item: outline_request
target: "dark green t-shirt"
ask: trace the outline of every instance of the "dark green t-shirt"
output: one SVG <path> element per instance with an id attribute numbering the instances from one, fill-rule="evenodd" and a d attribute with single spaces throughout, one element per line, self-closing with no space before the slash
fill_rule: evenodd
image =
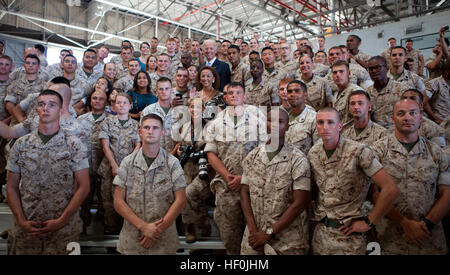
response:
<path id="1" fill-rule="evenodd" d="M 365 128 L 358 128 L 354 127 L 355 131 L 357 136 L 359 136 Z"/>
<path id="2" fill-rule="evenodd" d="M 271 152 L 266 151 L 267 156 L 270 162 L 279 152 L 280 152 L 282 148 L 278 148 L 280 149 L 275 150 L 277 151 Z"/>
<path id="3" fill-rule="evenodd" d="M 56 135 L 57 135 L 58 132 L 55 133 L 50 135 L 45 135 L 43 134 L 38 131 L 38 135 L 43 143 L 44 144 L 45 144 L 52 138 Z"/>
<path id="4" fill-rule="evenodd" d="M 264 68 L 270 73 L 268 74 L 272 74 L 275 69 L 275 67 L 271 68 Z"/>
<path id="5" fill-rule="evenodd" d="M 325 149 L 326 154 L 329 159 L 331 156 L 332 156 L 336 149 L 329 150 Z"/>
<path id="6" fill-rule="evenodd" d="M 242 116 L 243 115 L 239 116 L 234 116 L 230 114 L 229 115 L 230 117 L 233 121 L 236 126 L 237 124 L 237 123 Z"/>
<path id="7" fill-rule="evenodd" d="M 165 113 L 166 115 L 168 113 L 171 107 L 167 108 L 161 106 L 161 107 Z"/>
<path id="8" fill-rule="evenodd" d="M 123 126 L 129 119 L 125 120 L 121 120 L 119 119 L 120 124 Z"/>
<path id="9" fill-rule="evenodd" d="M 415 142 L 407 143 L 400 142 L 403 146 L 408 152 L 409 153 L 413 148 L 418 141 L 419 140 L 418 138 Z"/>
<path id="10" fill-rule="evenodd" d="M 148 167 L 150 167 L 153 162 L 156 158 L 152 158 L 148 157 L 144 154 L 143 155 Z"/>
<path id="11" fill-rule="evenodd" d="M 101 114 L 93 114 L 92 112 L 92 115 L 94 119 L 95 120 L 96 120 L 103 115 Z"/>

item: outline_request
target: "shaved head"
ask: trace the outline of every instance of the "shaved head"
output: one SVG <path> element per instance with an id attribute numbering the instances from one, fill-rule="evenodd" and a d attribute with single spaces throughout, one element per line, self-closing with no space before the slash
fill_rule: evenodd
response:
<path id="1" fill-rule="evenodd" d="M 65 84 L 60 83 L 58 84 L 54 84 L 50 85 L 48 89 L 54 90 L 55 91 L 59 93 L 63 98 L 63 105 L 64 107 L 69 105 L 71 101 L 72 94 L 71 90 L 69 86 Z"/>

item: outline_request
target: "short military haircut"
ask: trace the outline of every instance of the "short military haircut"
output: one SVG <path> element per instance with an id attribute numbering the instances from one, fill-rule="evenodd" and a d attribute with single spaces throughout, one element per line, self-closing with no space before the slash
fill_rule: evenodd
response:
<path id="1" fill-rule="evenodd" d="M 407 39 L 405 43 L 409 42 L 413 43 L 413 40 L 411 39 Z"/>
<path id="2" fill-rule="evenodd" d="M 97 50 L 94 48 L 90 48 L 86 49 L 83 55 L 84 55 L 89 52 L 92 52 L 96 54 L 97 56 Z"/>
<path id="3" fill-rule="evenodd" d="M 163 122 L 163 118 L 157 114 L 155 113 L 152 113 L 148 114 L 141 118 L 140 122 L 140 126 L 141 128 L 144 122 L 145 121 L 149 119 L 154 119 L 160 122 L 162 127 L 164 123 Z"/>
<path id="4" fill-rule="evenodd" d="M 222 43 L 223 43 L 227 42 L 231 44 L 232 43 L 228 40 L 223 40 Z"/>
<path id="5" fill-rule="evenodd" d="M 38 56 L 34 54 L 28 54 L 25 58 L 26 61 L 28 58 L 32 58 L 37 60 L 37 61 L 40 66 L 40 60 Z"/>
<path id="6" fill-rule="evenodd" d="M 68 49 L 62 49 L 60 52 L 61 55 L 63 52 L 68 52 L 66 53 L 71 54 L 71 51 Z"/>
<path id="7" fill-rule="evenodd" d="M 132 51 L 133 49 L 129 46 L 126 45 L 121 47 L 121 52 L 126 51 L 124 50 L 128 50 Z"/>
<path id="8" fill-rule="evenodd" d="M 269 50 L 273 52 L 273 49 L 270 47 L 265 47 L 261 50 L 261 54 L 265 51 Z"/>
<path id="9" fill-rule="evenodd" d="M 244 41 L 242 41 L 241 44 L 244 44 L 249 45 L 248 42 Z M 447 44 L 448 44 L 448 43 L 447 42 Z"/>
<path id="10" fill-rule="evenodd" d="M 368 63 L 372 61 L 373 60 L 378 60 L 382 61 L 383 65 L 387 67 L 387 63 L 386 59 L 382 56 L 376 55 L 378 56 L 375 56 L 371 57 L 368 61 Z"/>
<path id="11" fill-rule="evenodd" d="M 53 78 L 50 82 L 54 84 L 64 84 L 68 86 L 69 88 L 70 86 L 70 81 L 66 78 L 62 76 L 58 76 L 58 77 Z"/>
<path id="12" fill-rule="evenodd" d="M 392 56 L 392 51 L 395 49 L 402 49 L 404 52 L 405 53 L 408 51 L 402 46 L 396 46 L 392 48 L 391 54 Z"/>
<path id="13" fill-rule="evenodd" d="M 388 41 L 395 40 L 397 39 L 393 37 L 392 37 L 388 39 Z"/>
<path id="14" fill-rule="evenodd" d="M 330 48 L 329 47 L 328 53 L 332 50 L 340 50 L 338 51 L 342 52 L 341 48 L 338 46 L 334 46 Z"/>
<path id="15" fill-rule="evenodd" d="M 73 55 L 71 54 L 67 54 L 69 55 L 64 56 L 63 61 L 67 58 L 70 57 L 74 58 L 77 62 L 77 58 Z"/>
<path id="16" fill-rule="evenodd" d="M 252 60 L 251 63 L 256 62 L 258 62 L 260 65 L 261 63 L 261 65 L 264 69 L 264 64 L 262 60 L 260 59 L 254 59 L 256 60 Z"/>
<path id="17" fill-rule="evenodd" d="M 324 107 L 320 109 L 319 110 L 317 113 L 331 112 L 336 114 L 336 118 L 337 117 L 339 122 L 341 122 L 341 119 L 339 113 L 335 108 L 331 107 Z"/>
<path id="18" fill-rule="evenodd" d="M 294 79 L 287 77 L 289 78 L 285 78 L 281 79 L 278 85 L 278 87 L 282 85 L 288 84 Z"/>
<path id="19" fill-rule="evenodd" d="M 34 48 L 38 50 L 40 53 L 44 54 L 45 52 L 45 48 L 44 46 L 40 44 L 36 44 L 35 46 L 34 44 Z"/>
<path id="20" fill-rule="evenodd" d="M 167 82 L 171 83 L 169 84 L 172 85 L 172 82 L 170 78 L 166 77 L 162 77 L 158 79 L 156 83 L 157 87 L 158 85 L 158 83 Z"/>
<path id="21" fill-rule="evenodd" d="M 249 53 L 249 57 L 251 55 L 257 54 L 256 55 L 260 56 L 260 53 L 256 51 L 252 51 Z"/>
<path id="22" fill-rule="evenodd" d="M 58 105 L 61 107 L 63 103 L 63 99 L 61 95 L 57 92 L 53 90 L 49 89 L 46 89 L 42 91 L 39 95 L 39 97 L 42 96 L 47 95 L 56 96 L 58 99 Z"/>
<path id="23" fill-rule="evenodd" d="M 12 65 L 13 61 L 12 58 L 10 56 L 2 54 L 0 54 L 0 59 L 5 59 L 8 60 Z"/>
<path id="24" fill-rule="evenodd" d="M 128 61 L 128 65 L 132 62 L 138 62 L 140 64 L 138 59 L 137 58 L 133 58 Z"/>
<path id="25" fill-rule="evenodd" d="M 403 97 L 405 93 L 409 92 L 413 92 L 413 93 L 417 94 L 417 95 L 419 98 L 421 103 L 425 102 L 424 101 L 424 97 L 422 93 L 418 90 L 413 88 L 410 88 L 404 91 L 403 92 L 401 96 L 402 97 Z"/>
<path id="26" fill-rule="evenodd" d="M 323 53 L 325 56 L 326 58 L 327 54 L 325 51 L 321 50 L 320 50 L 316 52 L 315 55 L 316 57 L 319 53 Z"/>
<path id="27" fill-rule="evenodd" d="M 188 69 L 185 68 L 181 66 L 179 66 L 178 68 L 177 66 L 176 73 L 178 73 L 180 71 L 184 71 L 189 72 Z M 192 66 L 197 67 L 194 65 L 189 66 L 191 67 Z"/>
<path id="28" fill-rule="evenodd" d="M 366 91 L 362 90 L 355 90 L 351 92 L 348 97 L 348 103 L 350 102 L 350 98 L 353 96 L 358 95 L 364 95 L 368 101 L 369 102 L 371 101 L 370 96 Z"/>
<path id="29" fill-rule="evenodd" d="M 234 45 L 231 45 L 227 48 L 230 49 L 235 49 L 239 52 L 237 53 L 240 53 L 240 49 L 239 46 L 232 44 Z"/>
<path id="30" fill-rule="evenodd" d="M 244 92 L 245 94 L 245 87 L 241 84 L 243 83 L 237 82 L 232 82 L 228 84 L 228 88 L 233 88 L 240 87 Z"/>
<path id="31" fill-rule="evenodd" d="M 339 61 L 334 62 L 331 67 L 331 69 L 332 69 L 337 66 L 340 66 L 345 65 L 349 71 L 349 65 L 347 61 L 343 60 L 337 60 Z"/>
<path id="32" fill-rule="evenodd" d="M 352 34 L 348 36 L 351 37 L 353 37 L 356 38 L 360 43 L 362 40 L 359 36 Z"/>
<path id="33" fill-rule="evenodd" d="M 301 89 L 305 92 L 307 91 L 307 87 L 305 83 L 299 80 L 295 79 L 293 80 L 288 83 L 288 86 L 292 84 L 296 84 L 300 85 Z"/>

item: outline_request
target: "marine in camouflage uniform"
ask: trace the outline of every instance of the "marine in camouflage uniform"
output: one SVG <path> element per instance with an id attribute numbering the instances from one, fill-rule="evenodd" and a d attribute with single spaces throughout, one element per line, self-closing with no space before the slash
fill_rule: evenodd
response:
<path id="1" fill-rule="evenodd" d="M 315 144 L 308 153 L 308 158 L 310 162 L 313 176 L 318 189 L 318 197 L 313 209 L 314 214 L 312 218 L 313 221 L 319 222 L 315 228 L 312 240 L 312 248 L 314 254 L 365 254 L 366 248 L 366 238 L 365 234 L 352 234 L 348 236 L 344 235 L 338 228 L 342 226 L 349 226 L 353 221 L 363 217 L 361 209 L 368 193 L 370 183 L 367 177 L 371 177 L 383 168 L 376 158 L 374 152 L 367 146 L 340 136 L 338 145 L 333 153 L 329 158 L 324 149 L 322 140 Z"/>
<path id="2" fill-rule="evenodd" d="M 63 76 L 64 71 L 63 70 L 63 66 L 62 68 L 61 63 L 56 63 L 51 65 L 50 65 L 45 68 L 45 73 L 43 74 L 41 74 L 44 81 L 49 81 L 56 77 Z"/>
<path id="3" fill-rule="evenodd" d="M 250 66 L 241 60 L 238 65 L 237 67 L 233 68 L 231 64 L 229 64 L 230 69 L 231 73 L 230 78 L 231 78 L 231 82 L 236 82 L 240 83 L 245 87 L 247 80 L 251 78 L 250 70 Z"/>
<path id="4" fill-rule="evenodd" d="M 394 134 L 390 134 L 372 145 L 372 146 L 377 157 L 394 180 L 401 192 L 399 197 L 393 206 L 404 216 L 415 221 L 419 221 L 428 214 L 435 204 L 437 199 L 437 194 L 441 192 L 440 188 L 445 185 L 447 189 L 450 182 L 450 175 L 448 171 L 448 161 L 444 152 L 435 144 L 419 136 L 419 140 L 409 152 L 401 144 Z M 447 250 L 443 228 L 440 221 L 436 224 L 428 239 L 424 241 L 422 246 L 407 242 L 402 236 L 403 229 L 401 225 L 389 219 L 383 219 L 377 226 L 377 232 L 383 254 L 445 254 Z"/>
<path id="5" fill-rule="evenodd" d="M 284 78 L 288 77 L 287 76 L 287 73 L 278 66 L 276 65 L 274 65 L 272 73 L 271 73 L 265 68 L 264 68 L 262 77 L 265 82 L 267 83 L 271 83 L 274 87 L 278 87 L 279 82 Z"/>
<path id="6" fill-rule="evenodd" d="M 338 112 L 341 118 L 343 123 L 347 123 L 350 119 L 350 115 L 348 111 L 348 98 L 351 92 L 354 91 L 359 90 L 363 90 L 362 88 L 355 84 L 351 83 L 349 83 L 347 87 L 341 91 L 336 91 L 338 92 L 334 94 L 333 102 L 333 106 Z"/>
<path id="7" fill-rule="evenodd" d="M 300 70 L 297 70 L 294 78 L 300 80 L 306 84 L 308 93 L 308 97 L 306 103 L 306 104 L 310 106 L 317 111 L 322 108 L 327 106 L 332 103 L 333 99 L 333 94 L 331 89 L 327 81 L 323 78 L 316 75 L 313 75 L 312 79 L 307 80 L 303 79 Z"/>
<path id="8" fill-rule="evenodd" d="M 320 77 L 324 77 L 329 73 L 330 69 L 331 68 L 323 64 L 319 63 L 314 63 L 313 72 L 313 74 Z"/>
<path id="9" fill-rule="evenodd" d="M 408 69 L 413 72 L 417 72 L 419 69 L 420 64 L 420 60 L 419 56 L 422 56 L 422 54 L 420 50 L 416 49 L 411 49 L 409 52 L 409 50 L 405 48 L 406 50 L 406 57 L 408 58 L 412 58 L 413 60 L 413 67 Z"/>
<path id="10" fill-rule="evenodd" d="M 450 117 L 450 96 L 448 80 L 444 79 L 444 76 L 439 77 L 431 80 L 427 82 L 427 89 L 433 94 L 429 101 L 433 112 L 439 119 L 444 120 Z"/>
<path id="11" fill-rule="evenodd" d="M 98 71 L 94 70 L 93 73 L 88 76 L 81 66 L 76 71 L 76 78 L 78 78 L 87 83 L 89 87 L 93 87 L 99 78 L 103 76 L 103 71 Z"/>
<path id="12" fill-rule="evenodd" d="M 45 88 L 46 84 L 40 77 L 37 77 L 31 84 L 26 78 L 25 74 L 16 80 L 12 81 L 6 89 L 6 93 L 5 102 L 9 102 L 16 105 L 30 94 L 35 93 L 39 93 Z M 14 118 L 12 122 L 15 125 L 17 122 Z"/>
<path id="13" fill-rule="evenodd" d="M 293 202 L 293 194 L 294 190 L 311 191 L 310 175 L 311 176 L 309 163 L 306 157 L 302 152 L 292 145 L 286 143 L 271 161 L 266 154 L 266 144 L 262 144 L 249 153 L 243 162 L 243 175 L 241 184 L 248 185 L 252 211 L 257 229 L 265 231 L 273 226 L 280 218 Z M 284 229 L 276 234 L 268 243 L 277 253 L 283 255 L 290 254 L 292 255 L 307 254 L 309 250 L 309 238 L 307 212 L 305 210 Z M 256 255 L 261 253 L 253 249 L 249 244 L 249 229 L 246 225 L 241 247 L 241 254 L 246 255 Z"/>
<path id="14" fill-rule="evenodd" d="M 132 153 L 136 145 L 139 141 L 138 130 L 138 123 L 136 120 L 129 118 L 127 122 L 121 125 L 117 116 L 112 116 L 106 118 L 100 125 L 100 130 L 98 134 L 99 139 L 105 139 L 109 141 L 111 150 L 114 156 L 115 161 L 118 166 L 120 166 L 121 161 L 128 155 Z M 122 219 L 114 210 L 113 205 L 113 177 L 111 165 L 105 155 L 102 160 L 97 173 L 102 177 L 101 190 L 103 205 L 105 211 L 104 218 L 105 228 L 107 231 L 114 232 L 119 230 L 121 225 Z"/>
<path id="15" fill-rule="evenodd" d="M 367 70 L 360 65 L 358 64 L 351 63 L 349 64 L 350 74 L 350 83 L 356 84 L 357 85 L 365 89 L 373 84 L 373 82 L 370 77 Z M 328 83 L 334 95 L 336 93 L 338 89 L 336 85 L 333 81 L 332 75 L 332 71 L 330 70 L 326 76 L 324 78 Z"/>
<path id="16" fill-rule="evenodd" d="M 119 88 L 123 90 L 125 92 L 133 89 L 134 80 L 134 76 L 132 76 L 129 74 L 127 74 L 127 75 L 119 79 L 114 83 L 113 87 L 115 88 Z"/>
<path id="17" fill-rule="evenodd" d="M 0 180 L 0 188 L 6 183 L 6 174 L 4 174 L 6 165 L 6 156 L 5 147 L 7 143 L 7 140 L 1 137 L 0 138 L 0 177 L 2 177 Z M 11 83 L 11 79 L 8 79 L 6 82 L 0 81 L 0 120 L 4 120 L 10 116 L 5 107 L 5 102 L 4 100 L 6 96 L 6 90 L 7 86 Z M 3 199 L 3 193 L 0 189 L 0 201 Z"/>
<path id="18" fill-rule="evenodd" d="M 30 134 L 22 137 L 17 140 L 9 154 L 7 169 L 12 173 L 20 175 L 20 200 L 24 216 L 27 221 L 45 221 L 58 219 L 74 196 L 76 190 L 74 172 L 89 168 L 89 164 L 86 154 L 86 148 L 81 141 L 60 127 L 60 131 L 46 143 L 42 142 L 37 129 Z M 52 233 L 48 238 L 32 238 L 18 225 L 17 220 L 13 221 L 13 226 L 9 233 L 8 242 L 8 254 L 68 254 L 66 248 L 68 243 L 77 241 L 82 226 L 78 211 L 76 211 L 62 228 Z"/>
<path id="19" fill-rule="evenodd" d="M 97 197 L 98 209 L 98 214 L 103 212 L 102 200 L 101 196 L 100 187 L 100 180 L 97 175 L 97 170 L 101 159 L 99 160 L 98 150 L 101 146 L 98 136 L 94 136 L 93 131 L 96 125 L 100 125 L 102 121 L 104 121 L 109 114 L 105 112 L 99 117 L 96 120 L 91 111 L 78 117 L 77 120 L 82 128 L 87 134 L 87 139 L 84 144 L 87 148 L 87 153 L 89 161 L 89 167 L 90 189 L 89 195 L 86 198 L 82 205 L 80 212 L 81 219 L 83 220 L 83 224 L 84 228 L 89 226 L 91 223 L 91 215 L 90 211 L 94 197 L 95 193 Z"/>
<path id="20" fill-rule="evenodd" d="M 142 149 L 140 149 L 124 158 L 119 168 L 118 174 L 114 179 L 113 184 L 125 190 L 126 194 L 125 200 L 127 204 L 136 215 L 142 220 L 147 223 L 151 223 L 163 219 L 174 201 L 174 192 L 182 189 L 186 187 L 186 183 L 183 175 L 183 171 L 177 159 L 161 148 L 156 158 L 149 167 L 146 162 Z M 137 254 L 141 255 L 158 254 L 175 254 L 179 246 L 179 241 L 175 223 L 172 223 L 164 232 L 161 238 L 157 240 L 151 248 L 147 249 L 140 244 L 139 239 L 141 232 L 127 220 L 125 219 L 119 238 L 117 249 L 121 254 Z"/>
<path id="21" fill-rule="evenodd" d="M 185 225 L 197 225 L 199 228 L 202 235 L 209 235 L 211 232 L 211 227 L 209 218 L 208 207 L 206 200 L 212 195 L 210 187 L 210 180 L 215 177 L 215 172 L 213 168 L 208 169 L 208 179 L 201 179 L 199 175 L 199 164 L 190 158 L 188 159 L 183 168 L 187 186 L 186 189 L 186 206 L 182 213 L 182 220 Z M 194 133 L 194 137 L 192 137 L 192 126 L 191 122 L 186 122 L 181 129 L 180 137 L 182 138 L 181 142 L 181 146 L 186 146 L 188 145 L 193 146 L 194 151 L 197 152 L 204 150 L 206 143 L 204 140 L 204 134 L 207 134 L 204 127 L 200 133 Z"/>
<path id="22" fill-rule="evenodd" d="M 367 126 L 359 133 L 356 131 L 353 120 L 344 125 L 341 134 L 343 137 L 369 146 L 375 142 L 379 140 L 386 135 L 388 131 L 383 127 L 374 122 L 369 119 Z"/>
<path id="23" fill-rule="evenodd" d="M 316 113 L 310 106 L 305 106 L 304 110 L 293 120 L 289 122 L 290 127 L 286 133 L 286 142 L 293 145 L 296 148 L 300 150 L 303 154 L 307 155 L 310 149 L 313 145 L 319 138 L 317 134 L 316 127 Z"/>
<path id="24" fill-rule="evenodd" d="M 260 83 L 255 85 L 253 82 L 253 78 L 250 78 L 246 81 L 245 86 L 247 98 L 246 103 L 250 105 L 258 106 L 265 105 L 263 106 L 271 105 L 275 105 L 281 102 L 280 101 L 278 94 L 277 88 L 270 82 L 265 81 L 267 80 L 262 79 Z"/>
<path id="25" fill-rule="evenodd" d="M 401 82 L 405 86 L 416 89 L 422 92 L 426 90 L 425 86 L 424 81 L 420 76 L 413 72 L 408 70 L 404 69 L 402 74 L 396 79 L 389 69 L 388 73 L 388 77 L 393 79 L 398 82 Z"/>
<path id="26" fill-rule="evenodd" d="M 171 131 L 172 127 L 180 118 L 178 117 L 174 107 L 170 107 L 169 111 L 166 113 L 158 101 L 155 103 L 148 106 L 143 109 L 141 114 L 141 118 L 151 113 L 155 113 L 162 118 L 164 123 L 163 128 L 166 133 L 164 137 L 161 138 L 160 143 L 162 148 L 169 152 L 171 152 L 175 146 L 175 142 L 171 136 Z"/>
<path id="27" fill-rule="evenodd" d="M 241 164 L 243 160 L 251 150 L 258 146 L 259 142 L 265 142 L 267 138 L 266 129 L 266 120 L 264 114 L 256 107 L 249 105 L 244 105 L 244 112 L 241 118 L 235 124 L 230 116 L 228 107 L 224 111 L 220 112 L 207 128 L 206 140 L 207 142 L 204 151 L 208 153 L 208 158 L 211 163 L 209 154 L 214 153 L 232 175 L 242 175 L 243 170 Z M 239 254 L 245 224 L 240 204 L 240 196 L 239 192 L 231 190 L 226 180 L 218 173 L 211 182 L 211 191 L 216 195 L 216 207 L 214 211 L 214 219 L 219 229 L 221 237 L 228 254 Z"/>

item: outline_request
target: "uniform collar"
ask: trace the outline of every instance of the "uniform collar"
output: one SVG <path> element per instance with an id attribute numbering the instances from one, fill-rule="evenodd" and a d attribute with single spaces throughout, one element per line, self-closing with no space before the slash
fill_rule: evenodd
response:
<path id="1" fill-rule="evenodd" d="M 342 153 L 342 149 L 346 140 L 341 136 L 340 135 L 338 144 L 333 154 L 329 159 L 327 156 L 325 150 L 323 146 L 323 141 L 321 141 L 320 146 L 321 144 L 321 149 L 319 157 L 319 159 L 323 164 L 327 164 L 335 162 L 339 162 L 341 159 Z"/>
<path id="2" fill-rule="evenodd" d="M 292 125 L 297 123 L 301 123 L 305 122 L 305 121 L 310 113 L 313 111 L 308 105 L 305 105 L 305 107 L 303 111 L 291 122 L 288 124 Z"/>
<path id="3" fill-rule="evenodd" d="M 271 164 L 269 165 L 279 164 L 277 163 L 287 162 L 289 158 L 289 150 L 286 140 L 285 143 L 280 151 L 273 159 L 269 161 L 266 150 L 265 149 L 265 144 L 261 145 L 261 149 L 258 154 L 257 159 L 258 159 L 263 163 L 266 165 Z"/>
<path id="4" fill-rule="evenodd" d="M 425 149 L 425 141 L 423 137 L 419 135 L 419 139 L 418 141 L 411 150 L 412 151 L 408 152 L 397 138 L 395 135 L 395 132 L 391 134 L 390 138 L 392 142 L 388 143 L 391 145 L 389 145 L 391 150 L 402 154 L 406 156 L 410 155 L 414 155 L 425 154 L 426 150 Z"/>
<path id="5" fill-rule="evenodd" d="M 60 124 L 60 128 L 55 136 L 52 137 L 48 142 L 44 144 L 39 136 L 38 132 L 38 128 L 33 131 L 31 143 L 36 145 L 36 147 L 41 148 L 46 148 L 58 146 L 58 145 L 63 144 L 64 140 L 64 136 L 65 136 L 61 126 Z"/>
<path id="6" fill-rule="evenodd" d="M 159 152 L 157 156 L 150 166 L 151 167 L 148 167 L 143 154 L 142 148 L 140 148 L 136 153 L 136 155 L 133 162 L 133 166 L 139 168 L 144 171 L 149 171 L 155 169 L 159 167 L 164 166 L 165 160 L 167 157 L 167 152 L 162 148 L 161 147 Z"/>

